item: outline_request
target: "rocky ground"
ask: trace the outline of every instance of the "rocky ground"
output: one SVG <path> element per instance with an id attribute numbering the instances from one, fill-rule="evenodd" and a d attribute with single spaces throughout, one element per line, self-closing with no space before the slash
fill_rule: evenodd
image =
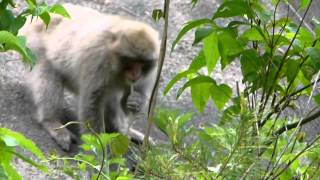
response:
<path id="1" fill-rule="evenodd" d="M 48 135 L 37 123 L 34 118 L 34 114 L 35 108 L 26 89 L 24 75 L 29 69 L 23 66 L 18 56 L 10 53 L 0 54 L 0 127 L 4 127 L 12 129 L 22 133 L 27 137 L 31 139 L 47 154 L 53 150 L 60 154 L 64 154 Z M 153 9 L 161 9 L 163 5 L 161 1 L 139 0 L 123 0 L 119 1 L 113 0 L 68 0 L 59 2 L 69 2 L 93 8 L 105 13 L 109 13 L 129 16 L 148 23 L 161 31 L 163 23 L 161 22 L 155 23 L 150 16 Z M 213 11 L 216 7 L 215 0 L 202 0 L 195 8 L 191 8 L 190 1 L 180 0 L 174 0 L 171 4 L 170 20 L 169 27 L 168 50 L 172 42 L 181 26 L 188 20 L 198 18 L 210 17 Z M 186 68 L 193 58 L 197 53 L 197 49 L 190 46 L 193 40 L 193 34 L 189 33 L 180 43 L 172 54 L 167 54 L 161 79 L 160 94 L 165 86 L 176 73 Z M 166 107 L 182 109 L 184 111 L 194 111 L 191 100 L 185 92 L 177 102 L 175 95 L 179 86 L 175 86 L 167 96 L 160 96 L 158 101 L 159 105 Z M 234 87 L 236 81 L 241 80 L 239 68 L 235 65 L 227 69 L 222 72 L 218 70 L 214 76 L 220 82 L 227 83 Z M 57 176 L 43 174 L 18 160 L 16 163 L 17 168 L 22 174 L 25 179 L 57 179 Z M 194 119 L 198 125 L 204 122 L 216 122 L 217 112 L 210 103 L 204 115 L 199 115 Z M 146 124 L 142 118 L 136 122 L 133 127 L 143 133 Z M 158 131 L 154 128 L 152 135 L 155 139 L 162 139 L 165 137 Z M 57 2 L 54 0 L 46 0 L 51 3 Z M 59 175 L 59 179 L 65 179 Z"/>

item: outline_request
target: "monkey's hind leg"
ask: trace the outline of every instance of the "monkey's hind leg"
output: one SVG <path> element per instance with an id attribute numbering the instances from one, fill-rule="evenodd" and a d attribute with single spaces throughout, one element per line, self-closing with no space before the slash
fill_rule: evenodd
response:
<path id="1" fill-rule="evenodd" d="M 33 71 L 30 83 L 34 98 L 35 103 L 37 107 L 37 118 L 39 122 L 44 128 L 51 136 L 64 150 L 69 151 L 71 147 L 72 141 L 72 133 L 65 128 L 58 128 L 62 126 L 62 125 L 60 120 L 63 106 L 63 83 L 61 78 L 59 74 L 53 69 L 51 64 L 47 61 L 40 61 L 36 66 Z"/>

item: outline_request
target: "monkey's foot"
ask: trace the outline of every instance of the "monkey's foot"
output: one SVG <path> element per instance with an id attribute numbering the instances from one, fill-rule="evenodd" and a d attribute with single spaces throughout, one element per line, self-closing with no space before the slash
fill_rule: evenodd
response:
<path id="1" fill-rule="evenodd" d="M 53 121 L 54 122 L 43 122 L 42 124 L 43 126 L 48 132 L 51 136 L 62 149 L 66 151 L 70 151 L 71 150 L 71 146 L 73 142 L 76 142 L 76 139 L 74 139 L 73 135 L 69 130 L 65 128 L 61 128 L 63 125 L 61 123 Z"/>

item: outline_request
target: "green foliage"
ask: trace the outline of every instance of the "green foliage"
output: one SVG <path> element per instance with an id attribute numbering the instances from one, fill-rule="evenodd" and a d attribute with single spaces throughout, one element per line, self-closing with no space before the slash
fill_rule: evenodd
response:
<path id="1" fill-rule="evenodd" d="M 45 166 L 32 160 L 32 159 L 17 151 L 18 147 L 22 148 L 27 151 L 31 152 L 34 155 L 41 160 L 45 160 L 44 156 L 37 146 L 30 140 L 25 137 L 21 134 L 17 132 L 15 132 L 5 128 L 0 128 L 0 152 L 1 156 L 0 161 L 0 179 L 10 179 L 14 180 L 18 179 L 22 179 L 21 177 L 11 163 L 14 157 L 15 158 L 16 157 L 47 173 L 48 169 Z"/>
<path id="2" fill-rule="evenodd" d="M 152 14 L 152 18 L 156 21 L 157 21 L 164 17 L 164 14 L 161 9 L 156 9 L 154 10 L 153 10 Z"/>
<path id="3" fill-rule="evenodd" d="M 301 26 L 302 22 L 295 22 L 288 17 L 273 17 L 279 9 L 281 3 L 290 3 L 286 1 L 273 0 L 274 8 L 271 12 L 258 0 L 231 0 L 223 2 L 213 14 L 211 19 L 198 19 L 187 22 L 178 34 L 172 45 L 172 51 L 187 33 L 194 30 L 195 37 L 192 45 L 201 44 L 199 53 L 187 69 L 177 74 L 165 87 L 164 94 L 168 93 L 172 87 L 180 81 L 184 82 L 177 92 L 177 97 L 190 88 L 192 101 L 195 107 L 199 112 L 203 112 L 208 101 L 212 100 L 219 112 L 219 124 L 203 123 L 201 127 L 194 127 L 190 125 L 177 126 L 178 117 L 184 117 L 183 113 L 167 110 L 159 110 L 155 119 L 155 123 L 168 137 L 170 143 L 152 147 L 148 152 L 142 166 L 146 173 L 145 177 L 150 177 L 182 179 L 291 179 L 312 179 L 320 176 L 318 171 L 320 160 L 318 154 L 320 149 L 319 136 L 306 142 L 306 134 L 301 130 L 301 126 L 320 117 L 320 102 L 318 87 L 320 71 L 319 67 L 320 51 L 319 39 L 320 35 L 320 23 L 314 19 L 316 26 L 313 32 Z M 232 88 L 227 84 L 221 84 L 216 81 L 213 74 L 218 63 L 223 71 L 232 62 L 240 67 L 242 75 L 242 81 L 238 82 L 239 86 Z M 297 100 L 304 96 L 312 96 L 313 103 L 308 101 L 305 109 L 310 111 L 305 114 L 295 114 L 287 111 L 302 108 L 297 105 Z M 308 0 L 300 2 L 300 9 L 308 9 L 312 1 Z M 217 20 L 223 19 L 229 23 L 225 26 L 218 25 Z M 196 5 L 197 1 L 192 1 L 192 6 Z"/>
<path id="4" fill-rule="evenodd" d="M 83 143 L 80 147 L 82 148 L 79 153 L 72 157 L 59 157 L 53 154 L 49 159 L 49 161 L 62 162 L 59 164 L 63 164 L 60 169 L 65 173 L 74 179 L 84 179 L 89 171 L 91 179 L 95 179 L 99 177 L 99 179 L 118 179 L 116 180 L 125 179 L 132 179 L 132 176 L 129 172 L 125 165 L 125 160 L 123 156 L 129 149 L 129 139 L 125 136 L 117 133 L 109 134 L 101 133 L 103 134 L 97 134 L 91 135 L 87 134 L 80 136 Z M 109 170 L 112 166 L 114 170 Z"/>
<path id="5" fill-rule="evenodd" d="M 14 1 L 8 0 L 2 0 L 0 3 L 0 52 L 9 51 L 7 50 L 12 50 L 16 51 L 22 55 L 24 61 L 32 66 L 35 64 L 36 60 L 35 56 L 27 46 L 26 48 L 26 42 L 25 37 L 18 36 L 19 29 L 24 25 L 28 16 L 37 16 L 41 18 L 44 23 L 48 26 L 50 22 L 50 13 L 53 13 L 61 15 L 65 17 L 70 17 L 64 7 L 58 4 L 54 4 L 53 6 L 49 6 L 45 3 L 37 4 L 35 0 L 26 0 L 28 7 L 24 11 L 17 15 L 14 15 L 11 9 L 16 7 Z"/>

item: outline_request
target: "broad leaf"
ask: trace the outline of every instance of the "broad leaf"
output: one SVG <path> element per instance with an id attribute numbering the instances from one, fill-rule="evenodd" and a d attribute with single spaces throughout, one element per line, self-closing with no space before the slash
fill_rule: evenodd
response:
<path id="1" fill-rule="evenodd" d="M 185 34 L 191 30 L 196 27 L 198 27 L 205 24 L 209 24 L 214 25 L 214 22 L 212 20 L 208 19 L 199 19 L 197 20 L 191 21 L 186 23 L 183 28 L 179 31 L 179 33 L 175 39 L 172 44 L 171 51 L 171 53 L 174 49 L 176 45 L 182 38 Z"/>
<path id="2" fill-rule="evenodd" d="M 194 41 L 192 45 L 195 45 L 202 41 L 202 40 L 210 35 L 214 30 L 212 27 L 200 27 L 196 29 L 195 33 L 195 37 Z"/>
<path id="3" fill-rule="evenodd" d="M 310 57 L 316 69 L 314 70 L 319 71 L 320 69 L 320 48 L 314 47 L 309 47 L 311 48 L 307 48 L 306 51 L 307 53 Z"/>
<path id="4" fill-rule="evenodd" d="M 224 84 L 219 85 L 215 84 L 212 85 L 210 90 L 211 92 L 211 96 L 213 100 L 214 104 L 215 104 L 219 111 L 221 111 L 229 100 L 231 99 L 232 91 L 232 90 L 228 85 Z"/>
<path id="5" fill-rule="evenodd" d="M 17 132 L 15 132 L 5 128 L 0 128 L 0 137 L 10 137 L 15 139 L 16 143 L 17 143 L 23 148 L 31 152 L 39 158 L 43 160 L 46 158 L 44 156 L 38 147 L 34 144 L 34 142 L 28 139 L 24 136 L 21 134 Z"/>
<path id="6" fill-rule="evenodd" d="M 258 73 L 261 68 L 262 64 L 262 61 L 258 54 L 255 50 L 251 49 L 249 50 L 247 50 L 242 53 L 241 60 L 240 59 L 242 73 L 244 76 L 244 80 L 251 82 L 258 78 Z"/>
<path id="7" fill-rule="evenodd" d="M 287 68 L 286 74 L 288 82 L 291 82 L 297 75 L 299 69 L 299 65 L 300 65 L 299 61 L 291 60 L 289 60 L 286 66 Z"/>
<path id="8" fill-rule="evenodd" d="M 173 77 L 167 85 L 164 90 L 164 95 L 166 95 L 173 86 L 175 84 L 180 80 L 183 78 L 186 78 L 189 74 L 193 74 L 196 73 L 196 70 L 190 69 L 191 70 L 187 70 L 179 73 Z"/>
<path id="9" fill-rule="evenodd" d="M 179 89 L 177 95 L 177 99 L 179 98 L 182 93 L 183 93 L 185 89 L 191 86 L 204 83 L 215 83 L 214 79 L 210 78 L 212 77 L 206 76 L 201 75 L 199 76 L 198 76 L 192 79 L 185 83 L 183 87 Z"/>
<path id="10" fill-rule="evenodd" d="M 110 144 L 110 147 L 112 154 L 117 155 L 122 155 L 126 153 L 128 151 L 129 147 L 129 141 L 128 137 L 123 135 L 119 134 L 117 137 L 113 138 Z"/>
<path id="11" fill-rule="evenodd" d="M 234 33 L 232 29 L 228 29 L 223 31 L 222 31 L 217 34 L 219 40 L 218 43 L 219 52 L 221 57 L 221 68 L 223 69 L 234 60 L 234 58 L 240 54 L 243 50 L 243 46 L 236 38 Z"/>
<path id="12" fill-rule="evenodd" d="M 220 18 L 233 17 L 235 16 L 246 15 L 250 17 L 252 17 L 252 12 L 247 2 L 239 1 L 225 1 L 218 9 L 215 14 L 214 13 L 213 19 Z"/>
<path id="13" fill-rule="evenodd" d="M 209 90 L 212 85 L 212 83 L 203 83 L 199 84 L 193 85 L 191 87 L 191 95 L 192 101 L 194 105 L 197 109 L 199 112 L 203 112 L 204 109 L 208 101 L 210 96 L 210 92 Z"/>
<path id="14" fill-rule="evenodd" d="M 310 1 L 310 0 L 300 0 L 299 8 L 302 9 L 304 9 L 309 5 Z"/>
<path id="15" fill-rule="evenodd" d="M 48 12 L 45 12 L 39 15 L 41 19 L 44 23 L 46 26 L 47 29 L 50 22 L 51 18 Z"/>
<path id="16" fill-rule="evenodd" d="M 206 62 L 205 57 L 203 51 L 200 51 L 198 55 L 198 57 L 197 55 L 191 63 L 189 67 L 189 70 L 192 70 L 190 69 L 197 71 L 206 65 Z"/>
<path id="17" fill-rule="evenodd" d="M 66 9 L 61 5 L 60 4 L 56 4 L 54 5 L 50 8 L 49 12 L 52 13 L 58 14 L 64 17 L 70 18 L 70 16 Z"/>
<path id="18" fill-rule="evenodd" d="M 179 115 L 176 119 L 176 120 L 178 124 L 178 128 L 183 128 L 186 124 L 188 122 L 192 119 L 193 115 L 193 114 L 192 112 L 188 112 L 186 113 L 185 113 L 181 115 Z"/>
<path id="19" fill-rule="evenodd" d="M 251 28 L 247 30 L 242 34 L 240 38 L 242 38 L 252 41 L 261 41 L 265 39 L 264 34 L 255 27 L 254 27 L 252 28 Z"/>
<path id="20" fill-rule="evenodd" d="M 320 105 L 320 94 L 315 95 L 314 98 L 313 96 L 314 100 L 319 107 Z"/>
<path id="21" fill-rule="evenodd" d="M 14 50 L 18 52 L 22 55 L 24 60 L 28 63 L 32 65 L 35 64 L 35 57 L 31 54 L 27 50 L 24 44 L 22 44 L 19 38 L 15 36 L 11 33 L 7 31 L 0 31 L 0 45 L 3 44 L 5 44 L 5 50 Z"/>
<path id="22" fill-rule="evenodd" d="M 211 74 L 212 71 L 215 67 L 217 63 L 220 56 L 218 46 L 218 37 L 216 33 L 211 33 L 208 37 L 204 39 L 204 45 L 203 49 L 206 61 L 207 68 L 208 70 L 208 74 Z"/>

